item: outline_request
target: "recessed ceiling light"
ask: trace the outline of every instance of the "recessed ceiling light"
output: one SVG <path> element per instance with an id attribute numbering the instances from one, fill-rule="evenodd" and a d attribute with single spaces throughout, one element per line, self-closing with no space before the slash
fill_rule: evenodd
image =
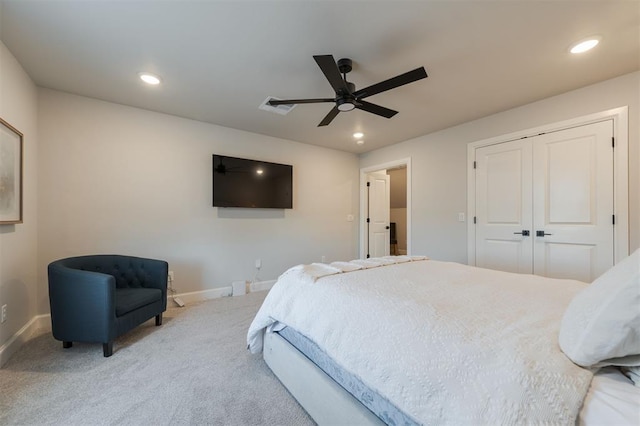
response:
<path id="1" fill-rule="evenodd" d="M 361 132 L 357 132 L 353 134 L 353 137 L 357 139 L 361 138 L 365 135 Z"/>
<path id="2" fill-rule="evenodd" d="M 590 37 L 590 38 L 582 40 L 574 45 L 570 48 L 570 52 L 574 54 L 582 53 L 592 49 L 598 45 L 601 39 L 600 37 Z"/>
<path id="3" fill-rule="evenodd" d="M 158 76 L 150 73 L 143 72 L 138 74 L 141 80 L 148 84 L 152 85 L 156 85 L 160 84 L 161 80 Z"/>
<path id="4" fill-rule="evenodd" d="M 364 144 L 364 140 L 360 139 L 361 140 L 356 141 L 357 146 L 358 145 L 362 145 Z"/>

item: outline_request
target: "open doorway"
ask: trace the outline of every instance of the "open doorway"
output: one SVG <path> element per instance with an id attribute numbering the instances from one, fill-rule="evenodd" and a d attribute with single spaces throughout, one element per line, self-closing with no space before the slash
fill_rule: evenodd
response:
<path id="1" fill-rule="evenodd" d="M 411 175 L 410 158 L 408 158 L 361 169 L 360 184 L 360 208 L 362 220 L 360 227 L 360 258 L 376 257 L 391 254 L 393 255 L 410 254 L 411 204 Z"/>
<path id="2" fill-rule="evenodd" d="M 407 182 L 407 167 L 404 165 L 391 169 L 387 169 L 390 180 L 390 255 L 407 255 L 407 192 L 406 188 Z"/>

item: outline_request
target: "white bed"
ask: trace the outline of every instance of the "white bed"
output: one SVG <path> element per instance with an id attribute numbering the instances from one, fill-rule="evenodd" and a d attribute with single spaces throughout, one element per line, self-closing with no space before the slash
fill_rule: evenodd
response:
<path id="1" fill-rule="evenodd" d="M 408 424 L 491 424 L 538 423 L 569 424 L 577 421 L 588 424 L 604 412 L 597 408 L 600 393 L 594 391 L 592 383 L 599 385 L 603 380 L 593 380 L 593 370 L 577 366 L 559 349 L 558 340 L 561 320 L 571 300 L 586 287 L 585 283 L 492 271 L 451 263 L 401 256 L 373 260 L 296 266 L 283 274 L 270 292 L 249 330 L 248 343 L 252 353 L 264 350 L 266 362 L 319 424 L 371 424 L 390 419 L 378 412 L 374 414 L 361 403 L 274 331 L 289 327 L 315 344 L 346 373 L 359 380 L 402 412 Z M 640 419 L 638 389 L 628 382 L 617 381 L 626 385 L 627 404 L 620 403 L 626 419 Z M 590 410 L 582 408 L 586 397 Z"/>

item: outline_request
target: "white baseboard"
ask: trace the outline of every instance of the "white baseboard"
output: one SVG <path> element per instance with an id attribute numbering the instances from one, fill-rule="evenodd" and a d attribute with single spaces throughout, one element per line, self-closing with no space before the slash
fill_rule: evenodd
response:
<path id="1" fill-rule="evenodd" d="M 26 342 L 40 332 L 49 330 L 51 329 L 50 314 L 43 315 L 38 315 L 34 317 L 24 326 L 17 332 L 6 342 L 0 347 L 0 368 L 5 365 L 12 355 L 18 351 Z"/>
<path id="2" fill-rule="evenodd" d="M 232 287 L 223 287 L 214 289 L 198 291 L 195 292 L 177 293 L 168 297 L 169 300 L 173 299 L 174 297 L 179 298 L 186 304 L 223 297 L 231 296 L 232 292 Z"/>
<path id="3" fill-rule="evenodd" d="M 252 282 L 250 286 L 250 290 L 251 292 L 258 291 L 263 291 L 270 290 L 276 282 L 278 280 L 270 280 L 266 281 L 262 281 L 253 283 Z"/>
<path id="4" fill-rule="evenodd" d="M 179 293 L 171 295 L 168 298 L 171 304 L 174 297 L 182 300 L 186 304 L 224 297 L 232 296 L 233 290 L 231 286 L 225 287 L 207 290 L 193 292 Z M 269 290 L 275 284 L 276 280 L 271 280 L 267 281 L 263 281 L 252 283 L 250 285 L 250 292 Z"/>

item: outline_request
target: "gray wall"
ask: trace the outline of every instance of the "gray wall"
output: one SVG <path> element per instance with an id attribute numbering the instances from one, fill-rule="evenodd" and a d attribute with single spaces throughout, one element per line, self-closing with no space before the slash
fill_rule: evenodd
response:
<path id="1" fill-rule="evenodd" d="M 41 133 L 39 171 L 39 267 L 41 284 L 45 282 L 44 267 L 52 259 L 88 253 L 122 253 L 166 259 L 175 273 L 175 287 L 178 292 L 193 292 L 229 286 L 236 280 L 251 280 L 255 272 L 255 259 L 262 259 L 262 268 L 258 277 L 263 280 L 275 279 L 290 266 L 317 261 L 353 258 L 357 256 L 357 221 L 347 222 L 347 214 L 358 215 L 358 158 L 352 154 L 269 137 L 45 89 L 39 91 L 39 129 Z M 294 208 L 290 210 L 260 210 L 212 208 L 212 153 L 294 165 Z"/>
<path id="2" fill-rule="evenodd" d="M 24 134 L 23 181 L 23 224 L 0 225 L 0 306 L 7 304 L 7 321 L 0 325 L 0 350 L 10 338 L 37 314 L 37 299 L 47 296 L 38 294 L 37 277 L 37 168 L 38 146 L 37 117 L 37 89 L 20 65 L 0 41 L 0 117 Z"/>
<path id="3" fill-rule="evenodd" d="M 640 247 L 640 72 L 636 72 L 613 79 L 447 129 L 362 155 L 360 161 L 361 169 L 408 157 L 412 159 L 412 254 L 427 254 L 436 259 L 467 263 L 466 223 L 458 222 L 458 212 L 466 212 L 467 144 L 472 142 L 594 113 L 622 106 L 629 106 L 629 208 L 630 250 Z"/>

